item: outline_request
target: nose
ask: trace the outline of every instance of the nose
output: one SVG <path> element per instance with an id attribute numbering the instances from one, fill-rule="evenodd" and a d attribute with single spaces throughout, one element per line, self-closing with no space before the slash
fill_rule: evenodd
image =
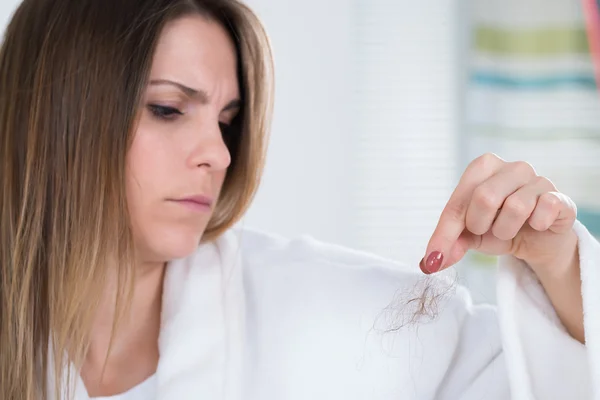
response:
<path id="1" fill-rule="evenodd" d="M 223 138 L 222 132 L 218 122 L 203 124 L 200 128 L 200 132 L 196 131 L 195 137 L 196 139 L 192 147 L 192 151 L 189 158 L 189 166 L 193 168 L 206 168 L 213 171 L 220 171 L 228 168 L 231 163 L 231 154 Z"/>

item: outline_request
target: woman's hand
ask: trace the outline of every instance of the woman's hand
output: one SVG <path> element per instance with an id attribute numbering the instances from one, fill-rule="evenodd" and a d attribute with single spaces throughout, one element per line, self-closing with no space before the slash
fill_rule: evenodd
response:
<path id="1" fill-rule="evenodd" d="M 492 154 L 486 154 L 473 161 L 467 168 L 442 213 L 437 226 L 428 244 L 426 255 L 419 265 L 424 273 L 434 273 L 453 265 L 461 259 L 469 249 L 493 255 L 511 255 L 526 262 L 538 276 L 557 312 L 573 336 L 583 341 L 583 324 L 579 270 L 578 240 L 573 228 L 577 213 L 575 204 L 569 197 L 559 192 L 549 179 L 537 175 L 532 166 L 525 162 L 507 162 Z"/>
<path id="2" fill-rule="evenodd" d="M 525 162 L 507 162 L 492 154 L 486 154 L 473 161 L 465 171 L 441 215 L 427 248 L 427 254 L 421 264 L 424 273 L 433 273 L 459 262 L 470 248 L 487 254 L 500 255 L 509 254 L 525 261 L 535 270 L 557 259 L 564 258 L 567 252 L 571 257 L 577 248 L 577 240 L 572 228 L 576 218 L 576 206 L 570 198 L 559 192 L 550 180 L 537 175 L 532 166 Z"/>

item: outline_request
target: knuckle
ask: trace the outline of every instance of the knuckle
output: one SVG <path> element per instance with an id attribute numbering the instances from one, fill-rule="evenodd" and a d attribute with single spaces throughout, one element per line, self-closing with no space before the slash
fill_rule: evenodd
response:
<path id="1" fill-rule="evenodd" d="M 535 206 L 535 202 L 532 200 L 525 200 L 521 198 L 515 197 L 509 197 L 505 202 L 503 208 L 507 210 L 511 215 L 516 216 L 528 216 L 531 212 Z"/>
<path id="2" fill-rule="evenodd" d="M 536 218 L 529 221 L 529 224 L 534 230 L 539 231 L 543 231 L 547 229 L 548 228 L 548 224 L 545 219 L 540 218 Z"/>
<path id="3" fill-rule="evenodd" d="M 486 233 L 489 229 L 489 224 L 487 224 L 478 217 L 469 215 L 466 222 L 465 227 L 468 231 L 476 235 L 482 235 Z"/>
<path id="4" fill-rule="evenodd" d="M 476 205 L 486 210 L 493 209 L 497 209 L 500 207 L 502 199 L 492 190 L 484 186 L 481 186 L 474 190 L 473 196 L 473 200 Z"/>
<path id="5" fill-rule="evenodd" d="M 451 202 L 446 207 L 446 212 L 449 218 L 453 219 L 451 220 L 461 221 L 463 220 L 467 210 L 468 204 L 464 202 Z"/>
<path id="6" fill-rule="evenodd" d="M 536 175 L 536 172 L 533 166 L 529 163 L 525 161 L 518 161 L 511 163 L 511 165 L 515 172 L 520 175 L 527 176 L 532 176 Z"/>
<path id="7" fill-rule="evenodd" d="M 552 181 L 548 178 L 544 176 L 537 176 L 534 181 L 534 184 L 538 185 L 541 187 L 546 187 L 555 192 L 556 188 L 556 187 Z"/>
<path id="8" fill-rule="evenodd" d="M 494 153 L 485 153 L 474 160 L 472 164 L 473 168 L 487 172 L 491 172 L 495 170 L 495 169 L 499 163 L 504 161 Z"/>
<path id="9" fill-rule="evenodd" d="M 562 203 L 561 199 L 557 196 L 551 193 L 546 193 L 541 197 L 540 201 L 541 201 L 549 207 L 554 210 L 558 208 L 562 205 Z"/>

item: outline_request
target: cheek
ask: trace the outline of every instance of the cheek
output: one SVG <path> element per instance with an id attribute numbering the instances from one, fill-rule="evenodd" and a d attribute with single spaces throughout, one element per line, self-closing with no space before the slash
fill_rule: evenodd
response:
<path id="1" fill-rule="evenodd" d="M 220 194 L 223 184 L 225 180 L 227 171 L 223 171 L 218 173 L 214 176 L 214 183 L 213 181 L 214 189 L 215 193 Z"/>
<path id="2" fill-rule="evenodd" d="M 190 186 L 181 180 L 185 178 L 185 166 L 181 163 L 186 155 L 177 150 L 180 146 L 169 138 L 174 137 L 151 129 L 144 130 L 140 129 L 136 134 L 128 155 L 127 164 L 127 201 L 129 207 L 134 238 L 139 252 L 145 260 L 154 262 L 158 261 L 163 262 L 188 256 L 196 249 L 210 216 L 194 215 L 169 203 L 166 199 L 181 193 L 182 189 Z M 217 186 L 212 188 L 218 192 L 225 177 L 225 171 L 214 177 L 212 183 Z"/>
<path id="3" fill-rule="evenodd" d="M 135 197 L 135 193 L 151 198 L 155 197 L 163 186 L 164 176 L 169 174 L 169 168 L 171 164 L 168 155 L 168 146 L 153 135 L 145 132 L 142 130 L 136 134 L 128 155 L 127 176 L 128 191 Z M 131 199 L 138 201 L 141 199 Z"/>
<path id="4" fill-rule="evenodd" d="M 148 247 L 154 231 L 158 230 L 156 223 L 161 204 L 164 200 L 169 181 L 169 176 L 173 176 L 173 164 L 168 155 L 169 146 L 159 140 L 150 132 L 140 129 L 136 134 L 131 147 L 127 156 L 126 189 L 128 206 L 130 211 L 132 229 L 136 242 L 143 247 Z"/>

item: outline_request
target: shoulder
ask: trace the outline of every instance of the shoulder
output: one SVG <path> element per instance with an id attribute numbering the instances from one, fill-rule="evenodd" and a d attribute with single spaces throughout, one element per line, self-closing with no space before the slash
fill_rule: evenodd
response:
<path id="1" fill-rule="evenodd" d="M 292 299 L 294 295 L 304 298 L 308 297 L 330 303 L 337 299 L 344 299 L 350 305 L 377 307 L 379 310 L 395 304 L 409 303 L 416 298 L 435 298 L 441 301 L 436 305 L 446 307 L 468 308 L 472 305 L 468 292 L 462 287 L 458 285 L 451 275 L 426 276 L 421 273 L 417 266 L 411 266 L 373 254 L 317 240 L 310 236 L 303 236 L 296 238 L 288 238 L 251 229 L 244 229 L 237 232 L 244 273 L 248 281 L 263 292 L 267 291 L 282 291 L 287 295 L 283 298 Z"/>
<path id="2" fill-rule="evenodd" d="M 374 390 L 369 385 L 376 382 L 377 390 L 393 390 L 408 395 L 406 385 L 410 380 L 412 389 L 417 389 L 408 359 L 417 357 L 423 361 L 422 368 L 436 367 L 440 372 L 451 362 L 463 319 L 471 312 L 470 299 L 465 290 L 450 279 L 424 276 L 418 269 L 371 254 L 321 242 L 307 236 L 291 239 L 248 229 L 238 231 L 244 272 L 250 342 L 256 354 L 285 380 L 285 376 L 303 376 L 318 381 L 326 374 L 328 382 L 321 382 L 319 387 L 345 387 L 349 390 Z M 293 389 L 308 399 L 318 393 L 305 393 L 302 384 Z M 424 382 L 420 392 L 430 390 L 431 382 Z"/>
<path id="3" fill-rule="evenodd" d="M 405 265 L 370 254 L 316 240 L 308 235 L 290 239 L 262 232 L 247 229 L 240 232 L 241 250 L 244 272 L 252 286 L 260 290 L 259 297 L 271 292 L 275 295 L 283 295 L 282 302 L 303 301 L 305 308 L 307 300 L 323 305 L 338 301 L 350 307 L 374 307 L 382 309 L 391 303 L 399 292 L 406 293 L 424 281 L 423 276 Z"/>
<path id="4" fill-rule="evenodd" d="M 301 266 L 302 273 L 309 272 L 312 266 L 318 266 L 319 273 L 327 273 L 336 271 L 345 275 L 349 273 L 363 274 L 368 273 L 387 277 L 393 279 L 393 277 L 415 281 L 422 277 L 421 272 L 417 273 L 418 268 L 412 268 L 404 264 L 369 253 L 317 240 L 308 235 L 293 238 L 289 238 L 252 229 L 244 229 L 237 232 L 244 262 L 251 268 L 271 268 L 292 270 Z"/>

